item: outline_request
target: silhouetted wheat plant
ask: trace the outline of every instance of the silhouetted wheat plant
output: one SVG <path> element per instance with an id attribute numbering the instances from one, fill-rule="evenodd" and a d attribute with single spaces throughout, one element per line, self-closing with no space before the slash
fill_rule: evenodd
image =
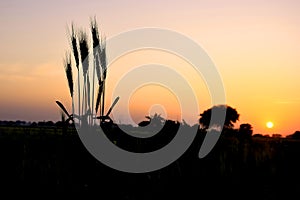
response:
<path id="1" fill-rule="evenodd" d="M 71 36 L 70 34 L 72 54 L 67 52 L 64 62 L 65 71 L 72 100 L 72 108 L 74 113 L 74 89 L 71 57 L 73 56 L 77 70 L 77 87 L 78 113 L 68 114 L 65 108 L 61 102 L 57 101 L 56 102 L 59 106 L 67 115 L 78 119 L 78 124 L 81 125 L 84 123 L 93 124 L 99 109 L 99 115 L 104 116 L 105 90 L 105 82 L 107 74 L 106 42 L 105 37 L 100 37 L 97 22 L 95 18 L 92 18 L 90 25 L 90 32 L 86 32 L 83 30 L 76 30 L 74 24 L 71 25 Z M 95 91 L 95 85 L 94 83 L 97 75 L 98 85 L 97 94 Z"/>
<path id="2" fill-rule="evenodd" d="M 98 56 L 100 47 L 99 46 L 100 42 L 99 41 L 99 36 L 97 24 L 95 19 L 93 20 L 92 18 L 91 23 L 91 28 L 93 43 L 93 72 L 92 76 L 93 78 L 92 83 L 94 83 L 95 75 L 95 71 L 96 69 L 97 77 L 99 77 L 101 72 L 100 71 L 100 65 L 99 61 L 97 64 L 96 60 Z M 92 115 L 93 117 L 94 109 L 94 98 L 92 98 L 92 107 L 91 109 Z M 92 94 L 94 94 L 94 84 L 92 84 Z"/>
<path id="3" fill-rule="evenodd" d="M 71 98 L 73 98 L 73 77 L 72 72 L 71 59 L 71 55 L 68 51 L 66 54 L 66 57 L 64 61 L 64 65 L 67 79 L 68 80 L 68 84 L 70 92 Z"/>
<path id="4" fill-rule="evenodd" d="M 81 63 L 83 75 L 83 83 L 82 100 L 82 104 L 81 111 L 83 115 L 80 117 L 82 117 L 81 120 L 87 120 L 87 114 L 86 116 L 88 109 L 88 97 L 87 99 L 89 89 L 88 86 L 87 82 L 89 81 L 88 78 L 89 60 L 89 53 L 88 38 L 86 32 L 85 32 L 81 30 L 79 33 L 79 38 L 78 36 L 79 42 L 79 46 L 81 58 Z"/>
<path id="5" fill-rule="evenodd" d="M 102 87 L 102 101 L 101 116 L 104 116 L 104 109 L 105 93 L 105 83 L 107 71 L 106 53 L 106 40 L 104 37 L 101 41 L 101 46 L 100 57 L 100 61 L 102 69 L 102 76 L 103 74 L 101 85 L 100 87 Z"/>
<path id="6" fill-rule="evenodd" d="M 79 57 L 77 41 L 77 36 L 75 31 L 74 24 L 72 24 L 72 29 L 71 40 L 73 55 L 76 63 L 77 73 L 78 95 L 78 114 L 80 117 L 80 108 L 81 110 L 80 105 L 80 83 L 79 66 Z"/>

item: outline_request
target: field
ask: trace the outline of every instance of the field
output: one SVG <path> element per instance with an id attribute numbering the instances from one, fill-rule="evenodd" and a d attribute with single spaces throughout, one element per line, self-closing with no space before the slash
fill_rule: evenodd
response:
<path id="1" fill-rule="evenodd" d="M 201 199 L 208 195 L 212 198 L 221 196 L 225 198 L 238 199 L 289 199 L 300 196 L 300 140 L 286 138 L 258 137 L 244 138 L 230 137 L 222 135 L 214 149 L 203 160 L 196 157 L 204 135 L 200 130 L 191 147 L 179 160 L 165 168 L 154 172 L 143 174 L 133 174 L 116 171 L 104 165 L 95 159 L 85 148 L 79 138 L 75 129 L 70 127 L 63 132 L 62 128 L 56 127 L 9 127 L 1 126 L 0 131 L 0 157 L 1 161 L 0 170 L 0 191 L 25 191 L 29 192 L 42 191 L 48 193 L 65 192 L 69 194 L 84 193 L 97 193 L 99 197 L 115 197 L 119 199 L 157 199 L 162 197 L 168 199 L 177 197 L 187 199 Z"/>

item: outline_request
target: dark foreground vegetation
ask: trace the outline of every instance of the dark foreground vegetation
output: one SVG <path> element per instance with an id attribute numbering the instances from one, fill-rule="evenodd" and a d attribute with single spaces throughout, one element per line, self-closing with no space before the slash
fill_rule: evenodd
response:
<path id="1" fill-rule="evenodd" d="M 44 126 L 0 126 L 0 188 L 1 192 L 10 191 L 17 193 L 24 191 L 34 194 L 41 191 L 45 194 L 54 194 L 58 192 L 65 192 L 71 195 L 79 193 L 95 193 L 99 199 L 175 199 L 212 199 L 216 197 L 235 199 L 296 199 L 300 197 L 300 140 L 291 138 L 253 137 L 239 137 L 234 134 L 223 134 L 213 150 L 203 160 L 197 157 L 200 146 L 205 134 L 200 129 L 192 145 L 180 159 L 167 167 L 154 172 L 143 174 L 133 174 L 116 171 L 104 165 L 95 159 L 85 148 L 78 137 L 76 129 L 69 127 L 63 131 L 63 127 L 57 126 L 48 127 Z"/>

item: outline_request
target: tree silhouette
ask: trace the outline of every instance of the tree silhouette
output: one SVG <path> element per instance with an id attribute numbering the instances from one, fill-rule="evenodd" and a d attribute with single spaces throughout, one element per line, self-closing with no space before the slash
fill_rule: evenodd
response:
<path id="1" fill-rule="evenodd" d="M 239 134 L 242 136 L 248 137 L 252 136 L 253 132 L 253 130 L 251 124 L 247 123 L 243 123 L 245 124 L 241 124 L 239 130 Z"/>
<path id="2" fill-rule="evenodd" d="M 239 120 L 239 114 L 236 110 L 236 109 L 231 107 L 227 105 L 217 105 L 206 110 L 202 113 L 199 115 L 201 116 L 199 120 L 199 122 L 202 127 L 202 128 L 206 129 L 209 127 L 210 123 L 212 123 L 211 126 L 218 127 L 222 126 L 221 122 L 219 121 L 215 121 L 211 122 L 211 119 L 212 111 L 216 113 L 216 114 L 220 113 L 221 114 L 225 112 L 226 112 L 226 114 L 224 124 L 224 128 L 231 129 L 234 127 L 234 123 L 238 120 Z"/>
<path id="3" fill-rule="evenodd" d="M 292 134 L 287 136 L 287 138 L 300 139 L 300 131 L 296 131 Z"/>

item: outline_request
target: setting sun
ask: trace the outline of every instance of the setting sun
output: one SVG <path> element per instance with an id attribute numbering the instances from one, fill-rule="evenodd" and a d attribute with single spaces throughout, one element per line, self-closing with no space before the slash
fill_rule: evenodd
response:
<path id="1" fill-rule="evenodd" d="M 267 128 L 273 128 L 274 125 L 273 122 L 270 121 L 266 123 Z"/>

